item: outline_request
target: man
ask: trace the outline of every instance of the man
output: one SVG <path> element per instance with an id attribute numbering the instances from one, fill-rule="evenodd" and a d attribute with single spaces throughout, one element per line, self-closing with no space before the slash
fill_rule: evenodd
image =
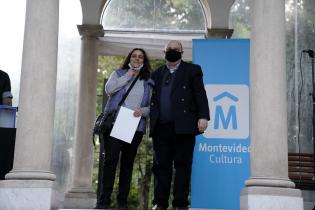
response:
<path id="1" fill-rule="evenodd" d="M 13 99 L 11 92 L 11 88 L 10 79 L 7 73 L 1 70 L 0 71 L 0 105 L 7 105 L 12 106 L 12 97 Z"/>
<path id="2" fill-rule="evenodd" d="M 173 164 L 175 169 L 175 174 L 173 188 L 173 200 L 172 204 L 175 210 L 188 210 L 189 203 L 188 199 L 190 183 L 193 152 L 195 144 L 195 136 L 205 131 L 210 120 L 208 103 L 202 77 L 203 77 L 201 66 L 184 62 L 181 58 L 183 53 L 182 45 L 179 41 L 173 40 L 168 42 L 164 51 L 167 64 L 162 66 L 153 73 L 152 78 L 155 83 L 155 89 L 152 94 L 150 116 L 150 134 L 153 139 L 154 161 L 153 165 L 154 181 L 154 205 L 153 210 L 167 210 L 172 178 Z"/>

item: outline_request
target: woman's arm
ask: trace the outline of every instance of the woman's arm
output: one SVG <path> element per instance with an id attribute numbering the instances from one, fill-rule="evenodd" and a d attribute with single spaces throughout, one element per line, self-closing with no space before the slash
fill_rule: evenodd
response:
<path id="1" fill-rule="evenodd" d="M 126 73 L 120 77 L 119 78 L 115 70 L 111 75 L 105 86 L 105 90 L 106 94 L 110 96 L 112 95 L 124 87 L 132 78 L 128 73 Z"/>
<path id="2" fill-rule="evenodd" d="M 139 109 L 135 110 L 134 115 L 136 117 L 142 116 L 143 117 L 148 117 L 148 116 L 150 112 L 150 104 L 152 93 L 152 88 L 154 87 L 152 87 L 154 82 L 152 80 L 152 84 L 151 84 L 152 86 L 148 87 L 150 88 L 149 93 L 149 102 L 148 106 L 144 107 L 140 107 Z"/>

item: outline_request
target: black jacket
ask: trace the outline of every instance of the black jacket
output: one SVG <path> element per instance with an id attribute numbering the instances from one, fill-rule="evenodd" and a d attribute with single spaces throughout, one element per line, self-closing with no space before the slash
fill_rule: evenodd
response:
<path id="1" fill-rule="evenodd" d="M 199 65 L 187 63 L 182 61 L 176 71 L 171 93 L 171 110 L 174 118 L 175 130 L 177 134 L 199 134 L 197 123 L 198 123 L 198 119 L 202 118 L 210 120 L 209 107 L 205 89 L 202 78 L 203 76 L 201 68 Z M 156 84 L 151 98 L 150 117 L 150 134 L 151 136 L 155 133 L 155 128 L 159 120 L 159 111 L 161 91 L 163 76 L 168 69 L 163 65 L 152 74 L 152 78 Z"/>
<path id="2" fill-rule="evenodd" d="M 3 103 L 3 93 L 5 92 L 11 92 L 11 87 L 10 79 L 8 74 L 5 72 L 1 70 L 0 71 L 0 105 L 4 104 Z M 11 97 L 10 95 L 8 98 L 12 98 L 12 96 L 11 93 L 10 93 Z"/>

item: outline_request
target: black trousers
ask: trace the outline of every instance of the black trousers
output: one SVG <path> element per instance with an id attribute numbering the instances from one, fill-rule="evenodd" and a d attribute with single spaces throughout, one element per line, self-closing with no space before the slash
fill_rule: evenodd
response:
<path id="1" fill-rule="evenodd" d="M 195 142 L 195 135 L 191 134 L 176 134 L 172 123 L 168 123 L 166 124 L 159 124 L 156 131 L 153 135 L 154 163 L 153 162 L 154 184 L 154 198 L 153 203 L 166 208 L 168 207 L 168 203 L 172 179 L 173 165 L 174 163 L 175 173 L 173 188 L 173 200 L 172 205 L 175 207 L 187 207 L 189 204 L 188 198 L 190 186 L 191 173 L 193 154 Z"/>
<path id="2" fill-rule="evenodd" d="M 130 144 L 108 136 L 104 138 L 105 158 L 103 167 L 102 182 L 101 186 L 100 195 L 97 205 L 101 206 L 105 205 L 110 206 L 112 192 L 115 179 L 116 173 L 117 164 L 120 158 L 119 186 L 117 198 L 117 202 L 119 206 L 123 206 L 127 205 L 127 199 L 130 189 L 132 174 L 134 160 L 137 153 L 137 149 L 143 137 L 143 133 L 137 131 L 133 139 L 131 144 Z"/>

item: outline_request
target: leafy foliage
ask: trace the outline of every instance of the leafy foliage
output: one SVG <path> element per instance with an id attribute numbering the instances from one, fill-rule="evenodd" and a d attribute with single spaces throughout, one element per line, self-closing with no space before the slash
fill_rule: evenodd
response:
<path id="1" fill-rule="evenodd" d="M 233 38 L 249 38 L 251 29 L 250 31 L 251 22 L 250 24 L 251 7 L 253 0 L 236 0 L 236 1 L 232 6 L 230 13 L 230 19 L 229 23 L 232 27 L 234 29 Z"/>

